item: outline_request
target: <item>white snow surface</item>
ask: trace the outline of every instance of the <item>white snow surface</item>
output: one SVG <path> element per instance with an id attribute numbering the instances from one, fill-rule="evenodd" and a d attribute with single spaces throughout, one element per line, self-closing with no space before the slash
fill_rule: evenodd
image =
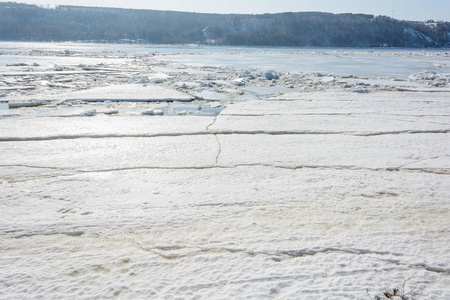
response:
<path id="1" fill-rule="evenodd" d="M 450 93 L 445 85 L 428 87 L 423 83 L 406 83 L 415 92 L 402 90 L 401 80 L 390 86 L 387 79 L 363 78 L 365 93 L 354 93 L 360 78 L 279 73 L 277 81 L 264 79 L 264 71 L 186 66 L 181 69 L 153 56 L 120 53 L 120 59 L 141 58 L 130 65 L 118 65 L 114 74 L 46 75 L 49 82 L 70 82 L 75 86 L 68 91 L 36 84 L 36 89 L 20 91 L 7 88 L 6 100 L 51 99 L 46 105 L 13 109 L 2 106 L 0 120 L 0 299 L 373 299 L 402 286 L 417 299 L 450 299 Z M 0 83 L 6 87 L 35 84 L 41 77 L 0 77 Z M 194 103 L 137 103 L 129 101 L 169 98 L 185 101 L 196 94 Z M 78 58 L 104 56 L 117 63 L 117 53 L 94 53 L 84 50 L 76 54 Z M 240 74 L 250 74 L 244 86 L 232 84 Z M 164 112 L 164 116 L 141 114 L 150 110 Z M 106 102 L 98 104 L 85 102 L 100 97 Z M 129 102 L 111 104 L 114 99 Z"/>

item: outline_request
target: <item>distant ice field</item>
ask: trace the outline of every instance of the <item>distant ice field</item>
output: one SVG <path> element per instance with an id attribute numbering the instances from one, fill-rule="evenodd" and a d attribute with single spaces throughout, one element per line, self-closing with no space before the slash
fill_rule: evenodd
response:
<path id="1" fill-rule="evenodd" d="M 396 78 L 407 79 L 409 75 L 425 71 L 430 71 L 438 73 L 450 73 L 450 54 L 444 50 L 392 49 L 373 48 L 362 49 L 340 48 L 295 48 L 255 47 L 209 46 L 183 45 L 176 46 L 166 45 L 147 45 L 64 43 L 51 44 L 47 43 L 2 43 L 0 51 L 27 51 L 31 50 L 52 51 L 96 52 L 154 53 L 156 55 L 163 55 L 162 59 L 170 61 L 176 65 L 219 66 L 245 69 L 258 68 L 289 72 L 318 72 L 338 75 L 366 77 Z M 13 63 L 17 62 L 14 57 L 0 55 L 0 65 Z"/>
<path id="2" fill-rule="evenodd" d="M 378 55 L 376 54 L 386 54 L 382 51 L 372 52 L 372 50 L 357 52 L 346 49 L 336 49 L 332 50 L 313 50 L 315 51 L 298 50 L 282 52 L 276 51 L 230 53 L 227 55 L 220 53 L 213 53 L 198 55 L 188 55 L 184 54 L 172 55 L 165 57 L 175 63 L 201 65 L 224 66 L 247 69 L 252 68 L 256 68 L 275 69 L 280 71 L 293 72 L 311 72 L 330 73 L 336 75 L 340 75 L 366 77 L 378 77 L 387 78 L 392 77 L 405 79 L 412 74 L 427 70 L 435 72 L 450 72 L 450 61 L 449 57 L 445 58 L 416 57 L 404 56 L 400 52 L 394 56 Z M 389 50 L 385 53 L 389 54 Z"/>

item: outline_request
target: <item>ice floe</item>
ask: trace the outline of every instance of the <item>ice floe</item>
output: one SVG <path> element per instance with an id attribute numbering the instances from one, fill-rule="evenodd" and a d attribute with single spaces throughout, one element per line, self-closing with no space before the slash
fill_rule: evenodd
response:
<path id="1" fill-rule="evenodd" d="M 132 101 L 152 102 L 175 101 L 191 101 L 195 98 L 184 93 L 179 92 L 175 90 L 159 86 L 152 86 L 150 85 L 146 86 L 135 84 L 131 84 L 127 85 L 114 85 L 103 87 L 99 87 L 87 90 L 82 90 L 73 92 L 48 95 L 41 95 L 34 97 L 42 101 L 62 100 L 67 101 L 72 101 L 79 100 L 87 102 L 120 101 Z M 12 101 L 17 101 L 13 97 L 8 99 Z M 17 97 L 20 99 L 24 97 Z"/>

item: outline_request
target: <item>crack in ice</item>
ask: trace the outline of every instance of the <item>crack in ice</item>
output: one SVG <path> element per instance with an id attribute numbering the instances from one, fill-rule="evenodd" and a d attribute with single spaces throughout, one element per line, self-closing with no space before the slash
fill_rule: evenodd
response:
<path id="1" fill-rule="evenodd" d="M 82 231 L 71 231 L 63 232 L 53 231 L 55 232 L 41 233 L 34 233 L 24 234 L 12 237 L 12 238 L 17 239 L 33 237 L 38 236 L 46 236 L 61 235 L 65 235 L 71 237 L 79 237 L 81 236 L 86 232 Z"/>
<path id="2" fill-rule="evenodd" d="M 102 134 L 97 135 L 93 134 L 77 135 L 64 135 L 35 137 L 0 137 L 0 142 L 23 142 L 44 141 L 63 140 L 86 139 L 96 139 L 119 138 L 147 138 L 170 137 L 197 136 L 220 135 L 268 135 L 272 136 L 293 135 L 342 135 L 368 137 L 387 135 L 412 134 L 445 134 L 450 133 L 450 129 L 444 130 L 415 130 L 395 131 L 360 133 L 351 131 L 347 132 L 331 131 L 271 131 L 265 130 L 243 131 L 225 130 L 190 132 L 143 134 Z"/>
<path id="3" fill-rule="evenodd" d="M 450 175 L 450 169 L 435 168 L 403 168 L 403 166 L 399 167 L 375 168 L 353 166 L 325 165 L 302 165 L 288 166 L 258 163 L 226 165 L 219 165 L 220 156 L 222 149 L 218 138 L 219 150 L 216 156 L 214 165 L 194 166 L 141 166 L 118 168 L 89 170 L 85 169 L 64 169 L 52 167 L 21 165 L 0 165 L 0 168 L 23 167 L 41 169 L 46 169 L 55 170 L 63 172 L 70 172 L 67 174 L 56 174 L 41 176 L 37 176 L 31 179 L 14 181 L 15 182 L 22 182 L 47 178 L 67 177 L 74 176 L 78 174 L 102 173 L 140 170 L 202 170 L 225 169 L 233 169 L 249 167 L 261 167 L 295 171 L 305 169 L 330 170 L 341 171 L 347 170 L 356 171 L 387 172 L 423 173 L 441 175 Z"/>
<path id="4" fill-rule="evenodd" d="M 216 121 L 217 123 L 218 116 L 215 116 L 215 117 L 212 123 L 207 126 L 206 129 L 207 132 L 210 132 L 210 127 L 214 125 L 215 125 Z"/>
<path id="5" fill-rule="evenodd" d="M 219 164 L 219 162 L 220 156 L 222 152 L 222 145 L 220 141 L 220 139 L 218 135 L 215 135 L 216 138 L 218 143 L 218 151 L 217 155 L 215 159 L 216 165 L 217 167 Z"/>

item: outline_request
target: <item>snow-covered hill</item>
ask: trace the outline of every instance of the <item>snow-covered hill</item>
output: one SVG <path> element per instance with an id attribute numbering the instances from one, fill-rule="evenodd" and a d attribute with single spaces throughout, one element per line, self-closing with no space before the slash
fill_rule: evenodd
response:
<path id="1" fill-rule="evenodd" d="M 177 44 L 187 43 L 192 44 L 201 44 L 210 43 L 228 45 L 347 47 L 375 47 L 386 46 L 416 48 L 431 47 L 447 47 L 450 43 L 450 23 L 430 21 L 425 23 L 421 22 L 400 21 L 389 17 L 358 14 L 336 14 L 315 12 L 249 15 L 200 14 L 196 13 L 162 11 L 70 6 L 58 6 L 52 9 L 3 1 L 0 5 L 0 40 L 65 41 L 92 41 L 115 42 L 124 41 L 144 43 Z"/>

